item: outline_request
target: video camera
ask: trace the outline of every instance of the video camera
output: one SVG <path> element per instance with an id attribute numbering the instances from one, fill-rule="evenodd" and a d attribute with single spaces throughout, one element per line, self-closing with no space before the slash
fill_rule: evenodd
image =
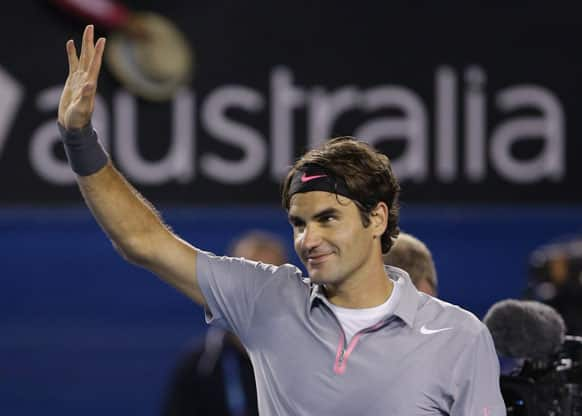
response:
<path id="1" fill-rule="evenodd" d="M 563 319 L 557 311 L 551 307 L 536 301 L 504 300 L 493 305 L 485 316 L 484 321 L 491 334 L 498 354 L 505 360 L 512 359 L 517 365 L 509 372 L 502 371 L 501 390 L 509 416 L 582 416 L 582 337 L 565 336 L 566 327 Z"/>
<path id="2" fill-rule="evenodd" d="M 532 253 L 529 260 L 529 277 L 526 292 L 527 301 L 507 300 L 496 303 L 487 313 L 484 320 L 492 335 L 497 350 L 502 359 L 501 389 L 509 416 L 582 416 L 582 337 L 572 335 L 582 335 L 582 248 L 582 237 L 567 237 L 542 246 Z M 507 364 L 513 364 L 508 371 L 503 371 Z M 566 327 L 571 335 L 566 336 Z"/>
<path id="3" fill-rule="evenodd" d="M 546 359 L 527 359 L 522 361 L 521 365 L 510 374 L 501 376 L 501 390 L 506 406 L 508 416 L 582 416 L 582 337 L 566 336 L 564 341 L 559 350 Z"/>

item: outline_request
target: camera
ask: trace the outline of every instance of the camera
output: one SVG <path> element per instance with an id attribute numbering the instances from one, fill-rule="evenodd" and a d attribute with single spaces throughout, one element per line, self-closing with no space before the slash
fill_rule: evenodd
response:
<path id="1" fill-rule="evenodd" d="M 582 416 L 582 318 L 582 236 L 562 238 L 535 250 L 529 258 L 529 276 L 524 300 L 507 299 L 495 303 L 484 316 L 484 322 L 490 331 L 498 354 L 502 360 L 502 373 L 500 385 L 508 416 Z M 512 364 L 509 373 L 505 364 Z"/>
<path id="2" fill-rule="evenodd" d="M 545 359 L 530 359 L 522 360 L 519 366 L 508 375 L 501 375 L 501 390 L 506 406 L 508 416 L 582 416 L 582 337 L 574 336 L 565 336 L 564 341 L 557 352 Z"/>

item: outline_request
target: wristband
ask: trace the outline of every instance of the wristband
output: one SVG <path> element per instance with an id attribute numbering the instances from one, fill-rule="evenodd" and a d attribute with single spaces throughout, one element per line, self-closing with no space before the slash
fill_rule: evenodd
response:
<path id="1" fill-rule="evenodd" d="M 96 131 L 93 128 L 91 122 L 81 129 L 68 130 L 58 122 L 58 126 L 70 166 L 75 173 L 81 176 L 88 176 L 100 170 L 108 163 L 109 157 L 98 139 Z"/>

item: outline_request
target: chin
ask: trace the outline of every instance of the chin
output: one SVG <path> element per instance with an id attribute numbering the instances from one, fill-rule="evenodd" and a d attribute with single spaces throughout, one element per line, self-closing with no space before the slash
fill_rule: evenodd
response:
<path id="1" fill-rule="evenodd" d="M 325 283 L 325 279 L 326 280 L 324 275 L 318 271 L 314 271 L 307 269 L 309 277 L 312 283 Z"/>
<path id="2" fill-rule="evenodd" d="M 333 276 L 331 276 L 327 274 L 321 272 L 323 271 L 317 270 L 316 271 L 312 273 L 312 272 L 309 273 L 309 277 L 312 283 L 321 284 L 330 284 L 335 283 L 338 279 Z"/>

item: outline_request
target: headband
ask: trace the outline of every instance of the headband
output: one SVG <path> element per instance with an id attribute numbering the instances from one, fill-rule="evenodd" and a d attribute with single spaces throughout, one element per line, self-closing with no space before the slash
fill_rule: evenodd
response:
<path id="1" fill-rule="evenodd" d="M 289 190 L 289 198 L 297 193 L 303 193 L 313 191 L 321 191 L 338 194 L 354 200 L 356 200 L 348 188 L 343 178 L 337 177 L 321 166 L 316 164 L 307 164 L 296 171 L 290 183 Z"/>

